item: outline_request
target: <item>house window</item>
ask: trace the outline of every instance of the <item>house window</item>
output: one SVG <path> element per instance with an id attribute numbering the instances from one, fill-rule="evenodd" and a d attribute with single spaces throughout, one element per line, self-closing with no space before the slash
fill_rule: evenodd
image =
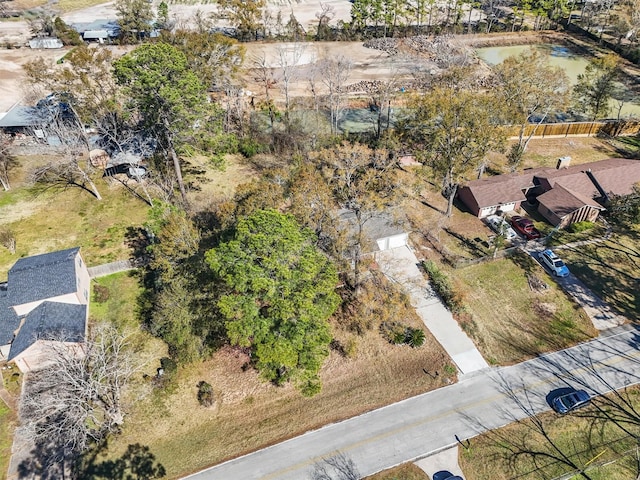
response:
<path id="1" fill-rule="evenodd" d="M 84 291 L 84 295 L 85 301 L 88 301 L 88 291 L 85 287 Z"/>

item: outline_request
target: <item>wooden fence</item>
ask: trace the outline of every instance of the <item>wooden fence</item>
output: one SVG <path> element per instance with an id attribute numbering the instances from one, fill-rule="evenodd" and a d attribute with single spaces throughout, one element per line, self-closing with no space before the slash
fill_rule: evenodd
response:
<path id="1" fill-rule="evenodd" d="M 524 136 L 528 137 L 531 132 L 535 129 L 534 137 L 563 136 L 577 135 L 588 136 L 603 134 L 612 136 L 627 135 L 637 135 L 640 131 L 640 121 L 622 120 L 624 121 L 614 121 L 558 123 L 544 124 L 537 125 L 533 124 L 526 125 Z M 508 135 L 514 137 L 518 136 L 520 127 L 518 126 L 513 126 L 508 128 Z"/>

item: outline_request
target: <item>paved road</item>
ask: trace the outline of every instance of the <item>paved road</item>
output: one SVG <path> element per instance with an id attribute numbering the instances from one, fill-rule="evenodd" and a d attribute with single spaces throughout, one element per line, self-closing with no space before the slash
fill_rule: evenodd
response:
<path id="1" fill-rule="evenodd" d="M 510 367 L 480 371 L 465 377 L 458 383 L 325 427 L 190 476 L 189 480 L 232 480 L 236 479 L 307 480 L 314 463 L 342 451 L 356 463 L 361 475 L 368 475 L 383 469 L 426 456 L 456 443 L 455 436 L 463 440 L 527 416 L 514 399 L 529 406 L 532 411 L 539 412 L 549 408 L 545 397 L 553 389 L 569 386 L 580 387 L 585 383 L 592 393 L 603 393 L 612 389 L 640 382 L 640 328 L 625 326 L 612 331 L 606 337 Z"/>

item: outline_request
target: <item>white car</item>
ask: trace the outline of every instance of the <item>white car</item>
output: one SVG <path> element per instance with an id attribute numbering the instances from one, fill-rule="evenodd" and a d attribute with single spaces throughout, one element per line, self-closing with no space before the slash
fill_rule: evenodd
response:
<path id="1" fill-rule="evenodd" d="M 547 249 L 538 253 L 538 257 L 542 264 L 551 270 L 552 274 L 558 277 L 566 277 L 570 274 L 569 270 L 562 260 L 550 249 Z"/>
<path id="2" fill-rule="evenodd" d="M 490 215 L 485 218 L 486 223 L 490 226 L 490 228 L 499 234 L 503 234 L 508 241 L 510 241 L 517 238 L 517 234 L 513 229 L 506 221 L 503 217 L 496 215 Z"/>

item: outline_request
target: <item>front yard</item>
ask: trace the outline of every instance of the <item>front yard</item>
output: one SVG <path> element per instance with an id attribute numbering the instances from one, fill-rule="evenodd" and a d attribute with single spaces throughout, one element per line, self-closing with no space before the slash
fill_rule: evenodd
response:
<path id="1" fill-rule="evenodd" d="M 462 327 L 474 340 L 487 361 L 495 365 L 507 365 L 517 363 L 542 353 L 568 347 L 598 335 L 588 317 L 532 259 L 521 252 L 510 258 L 496 260 L 458 269 L 451 272 L 468 311 L 459 316 Z M 529 282 L 538 279 L 548 286 L 542 290 L 532 289 Z"/>
<path id="2" fill-rule="evenodd" d="M 603 242 L 596 243 L 558 250 L 558 254 L 564 259 L 572 272 L 577 276 L 598 296 L 621 314 L 625 316 L 632 322 L 636 322 L 640 314 L 640 296 L 638 292 L 640 277 L 640 226 L 636 225 L 627 229 L 614 231 L 610 238 Z"/>

